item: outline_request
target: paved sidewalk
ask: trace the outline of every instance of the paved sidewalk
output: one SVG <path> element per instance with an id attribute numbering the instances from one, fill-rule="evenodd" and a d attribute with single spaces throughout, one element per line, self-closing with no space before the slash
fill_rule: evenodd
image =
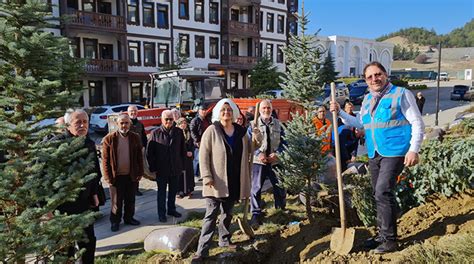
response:
<path id="1" fill-rule="evenodd" d="M 457 114 L 466 110 L 472 106 L 474 105 L 472 102 L 469 104 L 449 109 L 442 111 L 439 112 L 438 117 L 438 125 L 439 127 L 443 127 L 450 124 L 451 123 L 456 119 Z M 423 118 L 426 127 L 434 126 L 435 124 L 435 114 L 430 114 L 432 115 L 424 115 Z"/>
<path id="2" fill-rule="evenodd" d="M 124 225 L 122 221 L 119 232 L 111 232 L 109 219 L 110 213 L 110 200 L 107 200 L 106 205 L 101 207 L 101 212 L 105 216 L 95 223 L 95 231 L 97 239 L 96 256 L 104 255 L 116 249 L 123 248 L 131 244 L 143 241 L 150 232 L 156 229 L 171 227 L 177 223 L 186 219 L 188 213 L 192 211 L 205 211 L 205 204 L 202 198 L 202 187 L 201 182 L 197 182 L 192 198 L 176 199 L 177 211 L 184 215 L 180 218 L 168 216 L 168 223 L 162 223 L 158 221 L 157 208 L 157 190 L 156 183 L 143 178 L 140 183 L 140 188 L 144 196 L 136 196 L 136 209 L 135 218 L 141 222 L 141 225 L 137 226 Z M 108 192 L 108 187 L 105 191 Z"/>

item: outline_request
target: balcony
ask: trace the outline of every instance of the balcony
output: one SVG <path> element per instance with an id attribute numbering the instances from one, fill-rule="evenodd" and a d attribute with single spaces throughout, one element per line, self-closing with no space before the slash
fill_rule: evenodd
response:
<path id="1" fill-rule="evenodd" d="M 123 60 L 98 59 L 91 59 L 86 63 L 85 68 L 86 73 L 90 74 L 103 75 L 126 75 L 128 72 L 128 68 L 127 61 Z"/>
<path id="2" fill-rule="evenodd" d="M 243 56 L 227 56 L 223 55 L 222 58 L 222 64 L 227 65 L 231 68 L 238 69 L 251 69 L 257 62 L 257 57 Z"/>
<path id="3" fill-rule="evenodd" d="M 251 5 L 259 5 L 261 4 L 261 0 L 228 0 L 230 6 L 234 5 L 238 5 L 245 6 L 250 4 Z"/>
<path id="4" fill-rule="evenodd" d="M 242 36 L 255 37 L 259 37 L 260 35 L 259 30 L 259 26 L 258 24 L 254 24 L 236 21 L 230 20 L 231 21 L 223 22 L 222 24 L 223 28 L 223 32 L 226 33 L 234 35 Z"/>
<path id="5" fill-rule="evenodd" d="M 69 15 L 71 19 L 67 22 L 68 26 L 77 27 L 86 29 L 91 30 L 91 29 L 96 30 L 112 32 L 126 33 L 126 24 L 125 17 L 99 13 L 83 11 L 78 10 Z"/>

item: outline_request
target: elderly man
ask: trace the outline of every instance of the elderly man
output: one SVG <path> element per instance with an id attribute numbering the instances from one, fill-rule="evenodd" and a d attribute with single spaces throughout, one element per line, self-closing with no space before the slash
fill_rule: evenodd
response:
<path id="1" fill-rule="evenodd" d="M 104 173 L 104 179 L 110 185 L 111 209 L 110 219 L 111 223 L 111 231 L 115 232 L 119 230 L 119 225 L 122 218 L 122 207 L 124 207 L 123 219 L 125 224 L 132 225 L 140 225 L 139 221 L 133 218 L 135 211 L 135 194 L 139 180 L 141 179 L 144 173 L 143 166 L 143 156 L 141 140 L 139 135 L 129 130 L 131 125 L 131 120 L 129 116 L 125 114 L 120 114 L 118 118 L 118 131 L 110 133 L 103 139 L 102 146 L 102 165 Z"/>
<path id="2" fill-rule="evenodd" d="M 275 207 L 278 208 L 285 209 L 286 204 L 285 197 L 286 195 L 285 190 L 278 185 L 278 180 L 273 168 L 279 164 L 278 155 L 283 149 L 283 129 L 278 119 L 272 117 L 272 103 L 268 100 L 261 101 L 259 109 L 260 117 L 258 120 L 254 120 L 248 128 L 249 134 L 252 134 L 252 128 L 257 127 L 261 131 L 263 140 L 261 146 L 254 152 L 252 177 L 251 196 L 251 208 L 252 214 L 251 225 L 256 228 L 262 224 L 261 219 L 262 212 L 261 203 L 261 191 L 264 181 L 268 177 L 273 187 L 273 193 L 275 201 Z"/>
<path id="3" fill-rule="evenodd" d="M 158 214 L 160 222 L 167 222 L 167 215 L 177 217 L 181 217 L 180 213 L 176 211 L 176 207 L 175 203 L 178 183 L 178 179 L 181 175 L 184 168 L 184 160 L 186 156 L 185 138 L 181 129 L 174 126 L 174 120 L 173 113 L 169 110 L 164 110 L 161 115 L 162 125 L 154 131 L 148 143 L 147 152 L 147 158 L 151 172 L 156 174 L 156 179 L 158 188 L 157 199 Z M 166 190 L 168 186 L 168 200 L 166 209 Z"/>
<path id="4" fill-rule="evenodd" d="M 97 177 L 85 183 L 82 190 L 74 201 L 68 201 L 58 207 L 59 211 L 68 215 L 75 214 L 81 214 L 94 207 L 98 207 L 99 203 L 97 193 L 101 176 L 100 168 L 95 144 L 88 136 L 89 118 L 86 112 L 81 109 L 67 111 L 64 117 L 64 120 L 67 126 L 66 131 L 62 134 L 52 139 L 53 140 L 62 140 L 73 137 L 85 137 L 84 146 L 88 151 L 85 156 L 78 157 L 78 159 L 82 159 L 92 154 L 94 162 L 94 168 L 92 172 L 96 173 Z M 80 249 L 86 249 L 81 258 L 83 263 L 94 263 L 94 259 L 96 244 L 96 239 L 94 231 L 94 225 L 92 224 L 85 228 L 84 231 L 88 241 L 80 241 L 77 243 Z M 68 256 L 72 257 L 75 253 L 74 247 L 68 248 Z"/>
<path id="5" fill-rule="evenodd" d="M 130 118 L 132 123 L 131 124 L 130 131 L 137 133 L 140 136 L 142 145 L 144 147 L 146 147 L 147 143 L 147 139 L 144 126 L 137 118 L 138 114 L 138 109 L 136 105 L 130 105 L 127 110 L 128 115 Z M 137 188 L 136 193 L 137 196 L 141 196 L 144 195 L 140 192 L 139 188 L 139 184 L 137 184 Z"/>
<path id="6" fill-rule="evenodd" d="M 344 123 L 357 128 L 365 128 L 366 142 L 369 159 L 369 168 L 372 179 L 372 185 L 376 202 L 377 214 L 378 236 L 367 240 L 365 246 L 369 248 L 375 248 L 375 253 L 384 253 L 397 250 L 397 227 L 396 223 L 398 212 L 398 207 L 395 195 L 396 179 L 405 166 L 413 166 L 419 162 L 418 154 L 423 139 L 424 125 L 413 94 L 405 88 L 392 85 L 388 80 L 387 70 L 378 62 L 372 62 L 366 65 L 363 72 L 370 91 L 365 97 L 362 103 L 360 114 L 354 117 L 340 110 L 340 106 L 335 102 L 331 102 L 331 111 L 336 111 Z"/>

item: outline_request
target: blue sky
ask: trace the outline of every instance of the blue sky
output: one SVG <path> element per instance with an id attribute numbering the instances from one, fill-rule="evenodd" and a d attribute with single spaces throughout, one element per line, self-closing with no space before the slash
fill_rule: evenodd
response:
<path id="1" fill-rule="evenodd" d="M 437 34 L 445 34 L 456 28 L 461 27 L 468 22 L 474 17 L 474 0 L 363 0 L 305 0 L 305 13 L 310 13 L 309 16 L 310 23 L 308 29 L 308 33 L 315 33 L 319 28 L 321 36 L 338 35 L 373 39 L 385 34 L 397 31 L 402 28 L 413 27 L 423 27 L 431 30 L 433 27 Z M 300 4 L 299 8 L 301 13 L 301 0 L 299 0 Z"/>

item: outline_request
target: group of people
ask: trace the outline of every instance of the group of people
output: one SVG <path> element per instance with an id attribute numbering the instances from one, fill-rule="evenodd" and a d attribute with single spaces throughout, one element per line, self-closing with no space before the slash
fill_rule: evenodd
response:
<path id="1" fill-rule="evenodd" d="M 173 114 L 172 110 L 166 110 L 161 114 L 162 125 L 151 132 L 147 140 L 143 127 L 136 118 L 136 110 L 132 105 L 128 110 L 128 114 L 119 114 L 118 119 L 118 130 L 105 136 L 102 143 L 102 157 L 103 177 L 110 187 L 111 205 L 110 223 L 112 231 L 119 231 L 121 219 L 127 225 L 140 225 L 139 221 L 134 218 L 135 200 L 139 182 L 144 173 L 144 158 L 148 163 L 150 171 L 155 174 L 158 188 L 157 197 L 158 218 L 160 222 L 167 222 L 167 216 L 182 217 L 176 209 L 175 199 L 193 194 L 195 174 L 199 174 L 203 184 L 202 194 L 207 204 L 197 251 L 193 259 L 198 261 L 208 256 L 212 238 L 216 228 L 217 219 L 220 214 L 218 230 L 219 246 L 231 248 L 237 247 L 231 240 L 230 226 L 233 207 L 237 201 L 250 197 L 252 218 L 250 224 L 255 228 L 262 224 L 262 209 L 261 192 L 264 181 L 268 178 L 272 184 L 276 208 L 286 209 L 286 192 L 281 187 L 274 171 L 279 164 L 279 157 L 284 145 L 284 130 L 278 119 L 274 116 L 271 101 L 262 100 L 258 109 L 252 108 L 245 116 L 231 99 L 221 99 L 212 110 L 212 116 L 209 121 L 206 107 L 202 104 L 188 128 L 187 120 Z M 330 102 L 330 111 L 337 112 L 342 125 L 357 138 L 360 130 L 365 132 L 369 161 L 369 166 L 377 209 L 378 235 L 365 242 L 367 247 L 375 249 L 378 254 L 396 250 L 398 208 L 394 193 L 397 177 L 403 167 L 417 164 L 419 160 L 418 154 L 423 137 L 424 125 L 413 94 L 404 88 L 390 84 L 385 68 L 378 62 L 372 62 L 363 69 L 370 91 L 363 101 L 360 113 L 356 115 L 352 112 L 352 105 L 346 105 L 344 112 L 337 102 Z M 95 170 L 99 176 L 88 183 L 73 205 L 64 206 L 63 213 L 80 213 L 98 205 L 97 192 L 101 172 L 96 159 Z M 65 120 L 67 128 L 63 136 L 72 137 L 87 136 L 88 126 L 88 116 L 82 109 L 67 113 Z M 92 226 L 85 229 L 89 241 L 78 245 L 86 250 L 83 256 L 83 263 L 92 263 L 95 249 L 95 238 Z M 326 108 L 320 107 L 313 122 L 320 133 L 329 133 L 330 121 L 325 118 Z M 95 152 L 92 141 L 87 139 L 84 144 L 90 152 Z M 256 112 L 260 117 L 254 118 L 251 111 Z M 355 155 L 348 149 L 350 160 Z M 320 151 L 330 151 L 330 146 Z"/>

